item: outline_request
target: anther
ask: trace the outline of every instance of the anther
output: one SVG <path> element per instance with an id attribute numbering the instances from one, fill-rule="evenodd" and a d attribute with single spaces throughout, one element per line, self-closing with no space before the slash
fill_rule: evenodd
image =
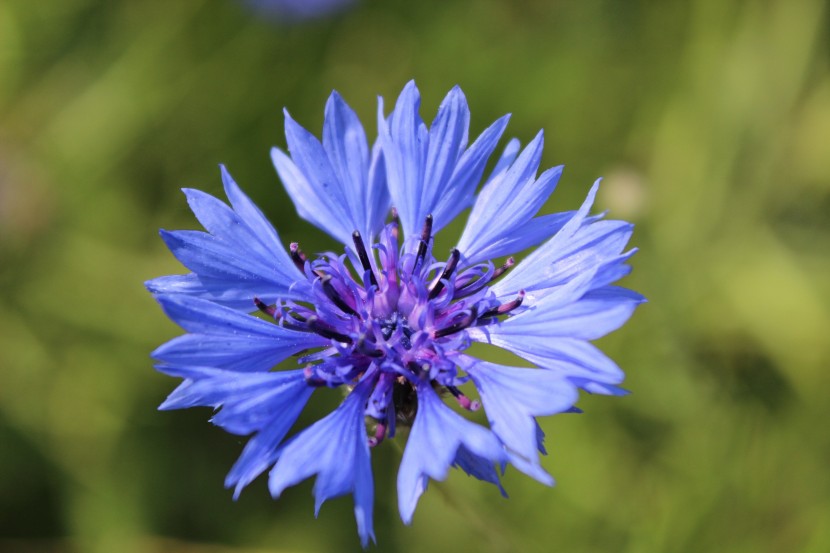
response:
<path id="1" fill-rule="evenodd" d="M 346 302 L 339 294 L 331 282 L 333 277 L 330 275 L 323 275 L 321 279 L 324 292 L 329 299 L 343 312 L 353 316 L 358 316 L 358 313 L 350 306 Z"/>
<path id="2" fill-rule="evenodd" d="M 338 332 L 319 320 L 318 316 L 312 316 L 307 319 L 305 323 L 308 328 L 314 332 L 324 337 L 336 340 L 342 343 L 351 343 L 353 339 L 349 336 Z"/>
<path id="3" fill-rule="evenodd" d="M 426 218 L 422 230 L 421 239 L 418 248 L 414 267 L 413 271 L 417 270 L 420 266 L 425 258 L 432 232 L 433 222 L 433 217 L 430 213 Z"/>
<path id="4" fill-rule="evenodd" d="M 394 206 L 391 209 L 391 226 L 390 233 L 392 238 L 397 242 L 399 235 L 399 215 L 397 210 Z"/>
<path id="5" fill-rule="evenodd" d="M 431 284 L 429 292 L 429 299 L 435 299 L 440 293 L 444 286 L 444 281 L 451 276 L 458 264 L 460 253 L 455 247 L 451 251 L 450 257 L 447 262 L 441 275 Z"/>
<path id="6" fill-rule="evenodd" d="M 460 320 L 444 328 L 434 331 L 434 338 L 439 338 L 450 335 L 454 333 L 469 327 L 477 320 L 478 316 L 476 305 L 470 309 L 470 313 Z"/>
<path id="7" fill-rule="evenodd" d="M 366 248 L 359 231 L 355 230 L 352 235 L 358 256 L 363 267 L 364 271 L 368 271 L 371 285 L 378 288 L 378 283 L 375 276 Z"/>
<path id="8" fill-rule="evenodd" d="M 386 434 L 386 425 L 381 422 L 377 422 L 374 434 L 374 436 L 370 437 L 368 441 L 369 447 L 374 447 L 382 442 Z"/>
<path id="9" fill-rule="evenodd" d="M 303 374 L 307 384 L 312 386 L 319 387 L 323 386 L 327 383 L 324 380 L 315 375 L 312 365 L 308 365 L 303 369 Z"/>
<path id="10" fill-rule="evenodd" d="M 518 294 L 517 298 L 509 302 L 504 303 L 495 308 L 486 311 L 479 317 L 482 318 L 494 317 L 506 314 L 515 309 L 521 305 L 525 296 L 525 291 L 521 290 Z"/>
<path id="11" fill-rule="evenodd" d="M 466 410 L 473 411 L 477 411 L 480 407 L 480 402 L 473 400 L 471 400 L 457 388 L 454 386 L 446 386 L 447 390 L 455 397 L 461 407 Z"/>
<path id="12" fill-rule="evenodd" d="M 492 276 L 490 280 L 494 280 L 499 277 L 503 274 L 515 264 L 515 260 L 513 257 L 509 257 L 502 266 L 495 269 Z"/>
<path id="13" fill-rule="evenodd" d="M 287 313 L 289 314 L 291 318 L 300 323 L 305 323 L 307 320 L 307 318 L 294 310 L 292 310 Z"/>
<path id="14" fill-rule="evenodd" d="M 305 262 L 307 261 L 307 257 L 304 254 L 299 248 L 299 244 L 296 242 L 291 242 L 289 248 L 290 256 L 295 265 L 300 271 L 300 272 L 304 272 Z"/>
<path id="15" fill-rule="evenodd" d="M 264 313 L 269 316 L 275 319 L 279 318 L 276 306 L 270 306 L 266 304 L 256 296 L 253 300 L 257 308 Z"/>
<path id="16" fill-rule="evenodd" d="M 491 282 L 492 281 L 498 278 L 502 275 L 511 267 L 516 264 L 516 260 L 511 257 L 508 257 L 502 266 L 493 271 L 493 276 L 490 277 Z"/>
<path id="17" fill-rule="evenodd" d="M 355 349 L 361 353 L 367 356 L 375 358 L 379 358 L 384 356 L 384 352 L 380 349 L 376 349 L 373 347 L 373 342 L 366 340 L 365 336 L 361 335 L 355 344 Z"/>
<path id="18" fill-rule="evenodd" d="M 292 310 L 288 311 L 288 314 L 291 318 L 286 317 L 284 313 L 275 306 L 270 306 L 266 304 L 260 299 L 258 297 L 254 297 L 254 303 L 259 310 L 280 323 L 285 328 L 300 331 L 306 331 L 305 327 L 297 323 L 305 322 L 306 319 Z"/>

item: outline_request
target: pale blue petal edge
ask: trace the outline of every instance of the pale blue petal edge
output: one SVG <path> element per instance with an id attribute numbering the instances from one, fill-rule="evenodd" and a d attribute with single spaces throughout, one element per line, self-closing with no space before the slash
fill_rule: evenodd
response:
<path id="1" fill-rule="evenodd" d="M 232 204 L 232 208 L 215 198 L 202 192 L 188 189 L 184 190 L 192 210 L 208 232 L 192 231 L 160 231 L 161 236 L 175 257 L 193 273 L 186 275 L 176 275 L 157 278 L 146 282 L 146 287 L 155 294 L 176 293 L 202 297 L 238 309 L 252 311 L 254 295 L 266 301 L 273 301 L 277 298 L 304 300 L 309 298 L 310 288 L 305 277 L 292 262 L 273 227 L 233 180 L 225 168 L 221 167 L 225 192 Z"/>
<path id="2" fill-rule="evenodd" d="M 350 493 L 354 499 L 354 512 L 362 545 L 366 547 L 370 539 L 375 542 L 372 519 L 374 491 L 368 440 L 364 419 L 364 410 L 373 382 L 369 376 L 355 387 L 336 410 L 303 431 L 285 445 L 269 477 L 269 490 L 276 499 L 285 489 L 317 474 L 314 489 L 316 514 L 325 500 Z"/>
<path id="3" fill-rule="evenodd" d="M 429 479 L 444 480 L 451 465 L 456 461 L 459 448 L 464 447 L 467 452 L 495 464 L 501 464 L 508 460 L 507 454 L 497 437 L 488 429 L 466 420 L 444 404 L 428 382 L 420 382 L 417 387 L 418 399 L 418 412 L 410 433 L 399 469 L 397 482 L 399 511 L 404 524 L 410 524 L 419 498 L 426 489 Z"/>

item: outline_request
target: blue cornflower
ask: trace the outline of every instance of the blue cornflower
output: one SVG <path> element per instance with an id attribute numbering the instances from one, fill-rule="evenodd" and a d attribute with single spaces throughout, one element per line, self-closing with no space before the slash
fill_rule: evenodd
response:
<path id="1" fill-rule="evenodd" d="M 315 474 L 316 509 L 328 498 L 353 493 L 358 529 L 364 547 L 374 537 L 372 525 L 373 489 L 369 452 L 402 425 L 411 427 L 397 478 L 400 516 L 408 524 L 429 478 L 443 481 L 452 465 L 501 489 L 499 474 L 508 463 L 546 485 L 554 482 L 540 465 L 543 434 L 534 417 L 575 410 L 578 388 L 600 394 L 619 394 L 623 372 L 590 342 L 622 326 L 643 297 L 611 284 L 631 271 L 626 262 L 635 250 L 624 252 L 633 225 L 589 215 L 598 183 L 577 211 L 535 216 L 559 181 L 561 166 L 537 174 L 544 142 L 541 131 L 525 148 L 510 140 L 479 193 L 475 192 L 509 118 L 501 117 L 468 146 L 469 110 L 460 88 L 450 90 L 430 128 L 419 118 L 419 93 L 414 83 L 407 84 L 388 118 L 381 99 L 378 111 L 379 137 L 370 148 L 358 117 L 335 91 L 327 102 L 322 143 L 286 114 L 286 134 L 290 156 L 275 147 L 271 155 L 283 184 L 303 217 L 343 244 L 345 252 L 306 257 L 296 243 L 285 249 L 273 227 L 222 167 L 223 185 L 231 206 L 198 190 L 184 190 L 191 208 L 207 231 L 161 231 L 170 250 L 193 273 L 154 279 L 147 284 L 169 316 L 187 332 L 154 351 L 159 371 L 185 379 L 162 405 L 162 410 L 206 405 L 219 409 L 211 421 L 236 435 L 252 435 L 225 482 L 237 492 L 270 467 L 269 487 L 273 496 Z M 288 437 L 298 416 L 314 390 L 340 387 L 347 393 L 341 405 L 326 417 Z M 472 207 L 461 238 L 443 261 L 433 257 L 433 236 L 463 210 Z M 510 367 L 478 359 L 466 353 L 472 342 L 493 344 L 523 358 L 536 367 Z M 475 411 L 483 403 L 489 429 L 467 419 L 443 401 L 451 395 L 463 410 Z M 524 261 L 491 262 L 540 244 Z M 280 362 L 294 369 L 272 371 Z"/>

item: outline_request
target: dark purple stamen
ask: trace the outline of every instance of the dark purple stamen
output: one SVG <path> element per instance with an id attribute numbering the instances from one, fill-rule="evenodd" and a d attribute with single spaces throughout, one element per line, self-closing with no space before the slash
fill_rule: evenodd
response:
<path id="1" fill-rule="evenodd" d="M 418 248 L 415 263 L 413 267 L 413 272 L 417 270 L 421 265 L 425 257 L 431 237 L 433 224 L 433 217 L 430 213 L 426 218 L 422 230 L 421 239 Z"/>
<path id="2" fill-rule="evenodd" d="M 311 316 L 306 321 L 307 327 L 314 332 L 324 337 L 336 340 L 343 343 L 351 343 L 353 339 L 349 336 L 341 333 L 330 327 L 319 319 L 317 316 Z"/>
<path id="3" fill-rule="evenodd" d="M 458 321 L 444 328 L 435 331 L 434 336 L 435 338 L 439 338 L 450 335 L 454 333 L 469 327 L 475 322 L 478 317 L 477 309 L 474 305 L 468 314 Z"/>
<path id="4" fill-rule="evenodd" d="M 460 253 L 457 248 L 453 248 L 449 258 L 441 275 L 434 281 L 430 287 L 429 295 L 429 299 L 435 299 L 440 293 L 444 286 L 444 281 L 450 277 L 454 271 L 458 263 L 460 257 Z"/>
<path id="5" fill-rule="evenodd" d="M 321 277 L 323 289 L 327 297 L 342 311 L 347 314 L 354 316 L 358 316 L 358 313 L 350 306 L 346 302 L 339 294 L 331 282 L 333 277 L 330 275 L 325 275 Z"/>
<path id="6" fill-rule="evenodd" d="M 364 355 L 375 358 L 379 358 L 384 356 L 384 351 L 379 349 L 374 349 L 374 343 L 366 340 L 364 336 L 360 336 L 355 344 L 355 349 Z"/>
<path id="7" fill-rule="evenodd" d="M 495 269 L 491 278 L 491 281 L 496 279 L 503 274 L 515 264 L 515 261 L 513 257 L 509 257 L 501 267 Z"/>
<path id="8" fill-rule="evenodd" d="M 365 272 L 368 271 L 371 285 L 377 288 L 378 285 L 366 248 L 359 231 L 355 230 L 352 235 L 358 256 Z"/>
<path id="9" fill-rule="evenodd" d="M 319 378 L 315 373 L 312 365 L 308 365 L 304 368 L 303 373 L 306 381 L 309 385 L 317 387 L 323 386 L 327 383 L 323 379 Z"/>
<path id="10" fill-rule="evenodd" d="M 517 298 L 509 302 L 504 303 L 495 308 L 490 309 L 484 312 L 479 318 L 483 318 L 494 317 L 506 314 L 520 306 L 524 300 L 525 294 L 524 290 L 521 290 L 518 294 Z"/>
<path id="11" fill-rule="evenodd" d="M 368 441 L 370 447 L 374 447 L 382 442 L 386 434 L 386 426 L 383 422 L 378 422 L 375 429 L 374 436 L 370 437 Z"/>
<path id="12" fill-rule="evenodd" d="M 290 256 L 295 265 L 302 272 L 304 272 L 305 262 L 307 261 L 307 257 L 304 254 L 299 248 L 299 244 L 296 242 L 291 242 L 289 248 Z"/>
<path id="13" fill-rule="evenodd" d="M 307 319 L 294 311 L 289 311 L 288 315 L 290 315 L 291 319 L 286 318 L 283 313 L 274 306 L 270 306 L 266 304 L 260 299 L 258 297 L 254 297 L 253 302 L 260 311 L 271 317 L 275 320 L 280 322 L 282 327 L 299 331 L 306 331 L 307 327 L 297 324 L 293 321 L 304 323 Z"/>
<path id="14" fill-rule="evenodd" d="M 447 390 L 456 398 L 462 408 L 466 410 L 475 411 L 480 408 L 480 402 L 473 400 L 471 400 L 457 388 L 454 386 L 446 386 Z"/>
<path id="15" fill-rule="evenodd" d="M 279 318 L 277 311 L 276 306 L 270 306 L 266 304 L 261 300 L 257 297 L 254 297 L 254 303 L 258 309 L 267 315 L 275 319 Z"/>
<path id="16" fill-rule="evenodd" d="M 294 310 L 293 310 L 288 313 L 292 318 L 298 322 L 303 323 L 307 322 L 307 317 L 304 316 Z M 284 317 L 283 320 L 287 320 Z"/>

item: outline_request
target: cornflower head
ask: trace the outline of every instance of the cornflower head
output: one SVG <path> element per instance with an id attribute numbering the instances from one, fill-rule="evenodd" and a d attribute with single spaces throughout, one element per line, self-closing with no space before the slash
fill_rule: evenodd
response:
<path id="1" fill-rule="evenodd" d="M 315 474 L 316 509 L 329 498 L 352 493 L 358 532 L 364 547 L 372 538 L 373 482 L 369 452 L 403 426 L 410 427 L 398 473 L 397 486 L 400 515 L 408 525 L 429 479 L 444 480 L 451 466 L 502 489 L 499 478 L 508 463 L 544 484 L 554 483 L 540 464 L 544 436 L 535 417 L 575 410 L 578 389 L 601 394 L 621 395 L 622 370 L 589 342 L 620 327 L 644 299 L 639 294 L 611 284 L 631 271 L 626 262 L 635 250 L 624 252 L 633 225 L 589 215 L 598 181 L 579 210 L 535 216 L 560 180 L 561 166 L 537 174 L 544 140 L 541 132 L 522 149 L 516 139 L 509 142 L 478 193 L 486 165 L 509 119 L 499 118 L 468 146 L 469 110 L 458 86 L 448 93 L 429 128 L 419 117 L 419 91 L 410 81 L 387 118 L 379 101 L 377 141 L 370 147 L 358 117 L 335 91 L 327 101 L 322 143 L 286 114 L 285 129 L 290 156 L 276 147 L 272 152 L 275 167 L 300 216 L 334 237 L 345 249 L 308 258 L 294 242 L 286 250 L 273 227 L 222 167 L 224 189 L 231 206 L 198 190 L 184 190 L 194 214 L 207 231 L 161 231 L 162 239 L 191 274 L 160 277 L 147 283 L 168 316 L 188 332 L 153 351 L 160 372 L 185 379 L 160 409 L 211 406 L 218 410 L 211 421 L 231 433 L 252 436 L 225 480 L 237 493 L 267 469 L 272 496 Z M 346 396 L 338 408 L 309 427 L 288 435 L 311 395 L 320 388 L 342 388 Z M 472 208 L 456 248 L 436 259 L 433 237 L 465 208 Z M 503 366 L 467 354 L 473 342 L 491 344 L 524 358 L 534 367 Z M 482 406 L 489 429 L 460 414 Z M 508 256 L 538 245 L 521 263 Z"/>

